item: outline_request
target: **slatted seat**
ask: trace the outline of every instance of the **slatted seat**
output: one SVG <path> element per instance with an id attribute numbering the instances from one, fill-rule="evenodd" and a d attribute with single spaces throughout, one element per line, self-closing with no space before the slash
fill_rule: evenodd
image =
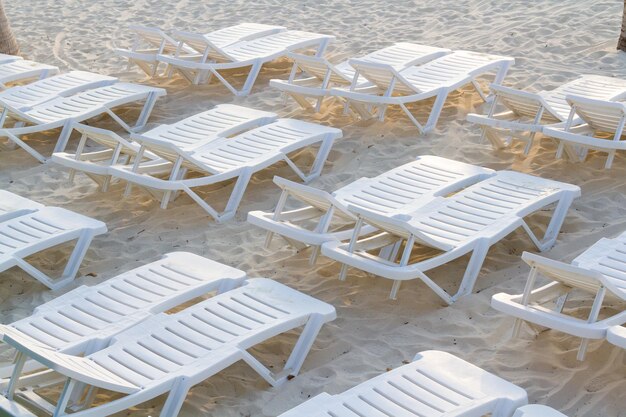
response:
<path id="1" fill-rule="evenodd" d="M 409 417 L 480 416 L 489 414 L 495 417 L 510 417 L 516 408 L 527 403 L 527 394 L 523 389 L 448 353 L 437 351 L 425 351 L 416 355 L 413 362 L 373 378 L 337 395 L 320 394 L 279 416 L 284 417 Z"/>
<path id="2" fill-rule="evenodd" d="M 170 36 L 160 29 L 140 26 L 130 26 L 130 30 L 135 33 L 135 39 L 131 49 L 115 48 L 115 54 L 129 59 L 129 66 L 134 63 L 150 76 L 157 75 L 159 62 L 157 58 L 158 54 L 175 56 L 181 59 L 190 59 L 198 61 L 202 61 L 214 56 L 213 49 L 225 47 L 237 42 L 256 38 L 285 30 L 280 26 L 267 25 L 252 23 L 242 23 L 205 34 L 176 31 Z"/>
<path id="3" fill-rule="evenodd" d="M 398 105 L 422 134 L 434 129 L 448 94 L 468 84 L 472 84 L 482 98 L 486 98 L 477 82 L 477 78 L 490 72 L 496 71 L 494 84 L 500 85 L 514 59 L 506 57 L 467 51 L 456 51 L 418 66 L 412 66 L 399 71 L 390 65 L 353 59 L 348 62 L 356 70 L 358 75 L 367 79 L 373 85 L 357 89 L 354 84 L 347 88 L 331 88 L 331 95 L 342 98 L 363 118 L 373 117 L 371 106 L 377 111 L 379 120 L 383 122 L 386 108 L 390 105 Z M 407 107 L 407 104 L 425 100 L 434 97 L 436 98 L 427 121 L 423 123 L 416 118 Z"/>
<path id="4" fill-rule="evenodd" d="M 50 100 L 59 97 L 67 97 L 82 91 L 101 87 L 113 84 L 117 82 L 117 78 L 84 71 L 72 71 L 67 73 L 47 78 L 22 86 L 17 86 L 0 93 L 0 106 L 5 106 L 23 111 Z"/>
<path id="5" fill-rule="evenodd" d="M 268 231 L 266 245 L 268 247 L 274 233 L 281 235 L 289 241 L 314 246 L 311 263 L 315 261 L 320 245 L 326 241 L 347 239 L 352 235 L 357 216 L 347 208 L 351 205 L 386 214 L 409 212 L 430 202 L 434 199 L 459 190 L 494 174 L 491 170 L 443 158 L 431 156 L 420 156 L 417 160 L 398 167 L 373 178 L 362 178 L 337 190 L 331 194 L 277 177 L 273 180 L 283 191 L 278 204 L 273 212 L 253 211 L 248 214 L 249 222 Z M 290 210 L 284 210 L 289 197 L 295 199 L 306 206 Z M 375 229 L 370 227 L 362 232 L 371 232 Z"/>
<path id="6" fill-rule="evenodd" d="M 546 126 L 567 122 L 572 107 L 566 100 L 567 96 L 572 95 L 601 100 L 618 100 L 626 96 L 626 80 L 594 75 L 584 75 L 579 78 L 564 84 L 552 90 L 544 90 L 537 93 L 532 93 L 492 84 L 491 90 L 495 98 L 486 115 L 468 114 L 467 120 L 480 126 L 482 130 L 482 138 L 487 137 L 496 149 L 504 148 L 511 145 L 515 139 L 526 143 L 524 154 L 527 155 L 532 147 L 536 134 L 543 131 Z M 573 120 L 574 124 L 582 123 L 577 115 Z M 504 106 L 504 110 L 496 113 L 499 104 Z"/>
<path id="7" fill-rule="evenodd" d="M 386 215 L 355 206 L 348 206 L 349 210 L 359 216 L 350 242 L 329 241 L 322 245 L 322 254 L 343 263 L 340 278 L 344 279 L 349 265 L 394 281 L 390 298 L 396 298 L 401 280 L 420 279 L 445 301 L 451 304 L 460 297 L 471 293 L 489 247 L 520 227 L 524 229 L 539 250 L 546 250 L 554 244 L 568 209 L 574 199 L 580 195 L 580 187 L 510 171 L 500 171 L 494 176 L 469 187 L 450 197 L 435 200 L 425 206 L 408 213 Z M 472 254 L 458 292 L 451 296 L 431 279 L 426 272 L 460 257 L 468 253 Z M 558 203 L 543 239 L 539 239 L 525 222 L 524 218 L 554 203 Z M 410 263 L 415 245 L 433 249 L 437 254 Z M 362 235 L 362 224 L 368 224 L 381 231 L 371 235 Z M 374 251 L 381 251 L 375 256 Z"/>
<path id="8" fill-rule="evenodd" d="M 500 293 L 493 296 L 491 304 L 493 308 L 517 318 L 513 333 L 516 337 L 520 330 L 522 320 L 564 332 L 582 338 L 577 358 L 583 361 L 588 345 L 589 339 L 603 339 L 607 337 L 607 332 L 612 326 L 626 323 L 626 310 L 599 320 L 600 313 L 605 301 L 626 301 L 626 232 L 617 237 L 612 239 L 601 239 L 568 264 L 525 252 L 521 258 L 532 268 L 523 293 L 518 295 Z M 563 312 L 567 299 L 567 295 L 575 289 L 581 290 L 588 294 L 596 294 L 588 318 L 579 318 Z M 547 278 L 552 282 L 536 288 L 536 279 L 539 274 Z M 553 303 L 556 307 L 550 308 Z"/>
<path id="9" fill-rule="evenodd" d="M 270 86 L 290 95 L 305 109 L 310 109 L 311 105 L 306 98 L 312 97 L 317 99 L 315 110 L 319 112 L 323 98 L 330 95 L 330 89 L 334 87 L 348 86 L 352 84 L 356 88 L 364 88 L 372 85 L 366 78 L 357 75 L 357 80 L 353 83 L 356 71 L 347 60 L 335 65 L 330 62 L 325 58 L 291 53 L 288 57 L 294 61 L 292 71 L 288 80 L 282 80 L 274 79 L 270 81 Z M 422 64 L 447 54 L 449 50 L 440 48 L 411 43 L 402 42 L 373 52 L 357 59 L 362 62 L 386 64 L 399 71 L 414 65 Z M 299 69 L 303 74 L 303 78 L 295 78 Z"/>
<path id="10" fill-rule="evenodd" d="M 626 349 L 626 329 L 622 326 L 613 326 L 608 330 L 607 334 L 607 338 L 609 342 L 621 348 Z"/>
<path id="11" fill-rule="evenodd" d="M 267 124 L 229 138 L 221 137 L 188 150 L 172 145 L 166 153 L 157 148 L 153 150 L 168 161 L 163 164 L 148 163 L 144 165 L 137 163 L 131 166 L 117 165 L 110 168 L 110 175 L 143 187 L 164 192 L 161 207 L 166 208 L 173 191 L 184 191 L 216 220 L 223 221 L 233 217 L 249 181 L 253 174 L 280 161 L 285 161 L 303 181 L 308 181 L 320 175 L 324 163 L 335 140 L 342 136 L 341 130 L 291 119 L 279 119 L 273 123 Z M 215 184 L 234 178 L 238 179 L 223 212 L 219 212 L 192 189 Z M 305 175 L 287 155 L 319 143 L 320 147 L 310 172 Z M 156 172 L 161 176 L 165 168 L 169 172 L 167 180 L 151 175 Z M 144 139 L 142 148 L 152 152 L 151 144 Z M 190 176 L 190 172 L 200 176 Z M 135 160 L 141 159 L 141 153 Z"/>
<path id="12" fill-rule="evenodd" d="M 222 48 L 212 47 L 213 61 L 206 60 L 202 61 L 192 60 L 166 55 L 158 55 L 158 60 L 171 66 L 192 82 L 197 83 L 207 81 L 213 76 L 235 95 L 242 96 L 249 94 L 263 65 L 276 59 L 287 56 L 287 54 L 298 50 L 315 49 L 317 57 L 322 56 L 329 42 L 333 40 L 333 36 L 301 31 L 289 30 L 250 40 L 241 41 Z M 224 78 L 220 71 L 244 68 L 250 67 L 247 77 L 242 87 L 238 89 L 231 83 Z"/>
<path id="13" fill-rule="evenodd" d="M 91 390 L 83 402 L 72 406 L 84 407 L 85 411 L 78 411 L 75 416 L 104 416 L 113 414 L 168 392 L 168 398 L 161 412 L 161 417 L 173 417 L 177 415 L 190 388 L 242 359 L 273 386 L 279 386 L 298 373 L 306 356 L 323 324 L 334 319 L 337 314 L 332 306 L 300 293 L 274 281 L 265 279 L 250 279 L 241 287 L 225 292 L 172 315 L 161 314 L 150 318 L 116 335 L 109 346 L 83 358 L 55 352 L 23 338 L 5 335 L 3 340 L 18 350 L 18 367 L 8 387 L 6 396 L 0 404 L 0 409 L 15 408 L 21 392 L 18 387 L 28 385 L 28 375 L 22 381 L 18 380 L 21 370 L 19 366 L 23 358 L 30 357 L 67 378 L 66 388 L 56 406 L 56 416 L 64 416 L 70 398 L 81 398 L 80 393 L 85 389 L 84 384 L 129 395 L 91 408 L 95 390 Z M 301 326 L 305 326 L 282 372 L 273 373 L 246 351 L 261 342 Z"/>
<path id="14" fill-rule="evenodd" d="M 64 150 L 72 130 L 72 124 L 86 120 L 102 114 L 107 114 L 122 127 L 129 132 L 140 129 L 145 125 L 157 99 L 167 93 L 164 89 L 128 83 L 117 83 L 111 85 L 83 92 L 67 97 L 60 97 L 35 106 L 24 111 L 7 106 L 4 107 L 2 119 L 4 120 L 8 115 L 23 123 L 29 124 L 31 126 L 6 128 L 0 129 L 0 137 L 6 137 L 43 163 L 47 162 L 47 158 L 23 141 L 20 136 L 42 132 L 58 128 L 63 128 L 55 146 L 54 152 L 60 152 Z M 114 108 L 141 101 L 145 101 L 142 111 L 134 127 L 130 126 L 113 112 Z"/>
<path id="15" fill-rule="evenodd" d="M 34 212 L 44 207 L 42 204 L 36 202 L 5 190 L 0 190 L 0 223 L 1 223 L 7 220 Z"/>
<path id="16" fill-rule="evenodd" d="M 26 81 L 32 79 L 42 79 L 56 74 L 60 71 L 57 67 L 32 61 L 20 59 L 15 60 L 9 60 L 9 62 L 0 63 L 0 90 L 8 89 L 9 84 Z"/>
<path id="17" fill-rule="evenodd" d="M 51 157 L 52 162 L 70 169 L 70 181 L 74 178 L 75 171 L 83 172 L 100 185 L 102 190 L 106 191 L 110 182 L 109 167 L 118 164 L 132 164 L 137 154 L 142 153 L 141 163 L 164 164 L 167 175 L 168 160 L 175 160 L 177 149 L 189 150 L 220 137 L 225 137 L 272 122 L 277 116 L 271 113 L 228 104 L 217 105 L 212 109 L 192 116 L 170 125 L 164 124 L 143 133 L 131 134 L 130 138 L 126 139 L 113 132 L 77 123 L 72 124 L 72 129 L 83 135 L 75 152 L 55 152 Z M 99 145 L 97 149 L 84 151 L 88 142 L 94 142 Z M 158 155 L 162 155 L 169 159 L 163 160 Z M 149 145 L 150 151 L 144 149 Z"/>

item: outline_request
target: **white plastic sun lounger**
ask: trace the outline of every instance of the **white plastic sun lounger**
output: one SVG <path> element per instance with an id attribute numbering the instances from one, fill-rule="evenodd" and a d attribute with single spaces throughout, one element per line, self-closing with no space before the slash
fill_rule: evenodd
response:
<path id="1" fill-rule="evenodd" d="M 13 267 L 18 267 L 45 285 L 54 290 L 66 285 L 73 280 L 88 248 L 93 238 L 107 231 L 106 225 L 98 220 L 92 219 L 64 209 L 53 207 L 44 207 L 34 212 L 10 219 L 0 223 L 0 272 Z M 56 279 L 51 278 L 27 262 L 25 258 L 36 253 L 73 240 L 77 241 L 60 278 Z"/>
<path id="2" fill-rule="evenodd" d="M 42 204 L 36 202 L 5 190 L 0 190 L 0 223 L 10 219 L 34 212 L 44 207 Z"/>
<path id="3" fill-rule="evenodd" d="M 319 112 L 323 98 L 330 95 L 330 89 L 334 87 L 349 86 L 354 83 L 357 89 L 372 85 L 367 79 L 358 76 L 354 82 L 356 71 L 347 60 L 335 65 L 322 57 L 294 54 L 289 54 L 288 57 L 294 61 L 291 73 L 288 80 L 271 79 L 269 85 L 291 96 L 302 107 L 309 110 L 312 106 L 306 98 L 311 97 L 318 99 L 314 110 Z M 399 71 L 411 66 L 422 64 L 452 52 L 447 49 L 411 43 L 401 42 L 358 58 L 359 61 L 377 63 L 389 65 Z M 296 78 L 298 70 L 302 71 L 304 77 Z"/>
<path id="4" fill-rule="evenodd" d="M 536 404 L 528 405 L 518 408 L 513 416 L 514 417 L 567 417 L 567 416 L 552 408 L 547 406 Z"/>
<path id="5" fill-rule="evenodd" d="M 252 40 L 238 42 L 223 48 L 213 47 L 213 54 L 218 54 L 222 57 L 216 62 L 201 62 L 164 55 L 158 55 L 159 61 L 164 62 L 171 66 L 192 82 L 209 81 L 212 76 L 216 78 L 235 95 L 242 96 L 249 94 L 263 65 L 282 57 L 286 57 L 289 52 L 306 49 L 315 49 L 315 56 L 322 56 L 329 42 L 333 40 L 334 36 L 298 31 L 289 30 Z M 222 75 L 220 71 L 236 69 L 250 67 L 247 77 L 243 85 L 239 90 Z M 198 74 L 209 74 L 209 76 L 199 75 Z"/>
<path id="6" fill-rule="evenodd" d="M 71 71 L 71 72 L 47 78 L 22 86 L 13 87 L 0 93 L 0 107 L 6 106 L 23 111 L 50 100 L 59 97 L 66 97 L 87 90 L 107 86 L 117 82 L 117 78 L 84 71 Z"/>
<path id="7" fill-rule="evenodd" d="M 109 171 L 110 175 L 147 188 L 164 192 L 160 207 L 166 208 L 172 193 L 176 191 L 184 191 L 210 215 L 217 221 L 224 221 L 234 216 L 252 175 L 280 161 L 286 162 L 303 181 L 307 182 L 320 175 L 327 157 L 335 140 L 342 137 L 342 130 L 291 119 L 278 119 L 277 121 L 248 131 L 230 138 L 221 137 L 189 150 L 173 146 L 166 152 L 155 151 L 169 160 L 164 163 L 121 165 L 112 166 Z M 223 211 L 219 212 L 192 189 L 219 183 L 236 178 L 232 193 Z M 309 174 L 304 173 L 288 156 L 292 153 L 302 150 L 316 144 L 321 144 Z M 156 173 L 162 176 L 165 169 L 167 179 L 162 179 L 149 174 Z M 186 178 L 188 171 L 197 172 L 199 176 Z M 142 149 L 152 150 L 144 140 Z M 134 161 L 140 161 L 142 156 L 140 152 Z"/>
<path id="8" fill-rule="evenodd" d="M 426 133 L 435 127 L 448 94 L 466 85 L 471 83 L 482 98 L 487 100 L 476 79 L 496 70 L 494 84 L 499 85 L 507 74 L 510 65 L 514 62 L 513 58 L 466 51 L 456 51 L 419 66 L 414 66 L 398 71 L 389 65 L 352 59 L 348 62 L 356 70 L 356 74 L 369 80 L 374 86 L 357 89 L 354 84 L 347 88 L 332 88 L 330 94 L 347 100 L 351 107 L 364 119 L 373 116 L 366 106 L 373 106 L 377 109 L 379 120 L 384 120 L 386 107 L 390 105 L 398 105 L 422 133 Z M 436 98 L 426 123 L 419 122 L 406 105 L 434 97 Z"/>
<path id="9" fill-rule="evenodd" d="M 532 267 L 523 294 L 515 295 L 500 293 L 493 296 L 491 304 L 493 308 L 517 318 L 513 335 L 518 336 L 522 319 L 527 321 L 583 338 L 578 353 L 578 359 L 583 361 L 589 339 L 606 339 L 607 331 L 611 326 L 626 323 L 626 310 L 604 319 L 598 319 L 605 299 L 626 301 L 626 233 L 612 239 L 602 239 L 572 261 L 572 265 L 528 253 L 523 254 L 522 259 Z M 567 300 L 568 294 L 575 288 L 595 295 L 592 307 L 587 318 L 578 318 L 562 312 Z M 548 284 L 536 288 L 536 281 L 539 274 L 551 280 Z"/>
<path id="10" fill-rule="evenodd" d="M 475 417 L 489 414 L 494 417 L 511 417 L 516 408 L 528 403 L 525 390 L 457 357 L 445 352 L 431 350 L 418 353 L 412 362 L 373 378 L 337 395 L 322 393 L 278 417 L 381 417 L 385 416 L 402 417 Z"/>
<path id="11" fill-rule="evenodd" d="M 500 171 L 494 176 L 467 188 L 448 198 L 440 198 L 408 214 L 385 215 L 350 205 L 349 210 L 360 215 L 350 242 L 329 241 L 322 245 L 322 254 L 343 263 L 340 279 L 345 279 L 348 265 L 394 281 L 390 298 L 395 299 L 401 282 L 405 280 L 420 279 L 447 303 L 452 303 L 460 297 L 471 293 L 489 248 L 520 227 L 524 229 L 539 250 L 546 250 L 553 245 L 572 201 L 580 195 L 580 187 L 510 171 Z M 457 293 L 452 296 L 427 276 L 426 272 L 452 261 L 468 253 L 472 254 Z M 542 240 L 535 235 L 524 219 L 554 203 L 558 203 Z M 415 245 L 432 249 L 430 256 L 410 263 Z M 360 229 L 364 223 L 375 227 L 381 231 L 371 236 L 363 236 Z M 405 248 L 399 253 L 403 242 Z M 369 252 L 380 251 L 378 255 Z"/>
<path id="12" fill-rule="evenodd" d="M 565 125 L 561 127 L 544 127 L 544 135 L 556 139 L 559 143 L 556 158 L 562 158 L 564 150 L 570 160 L 577 161 L 585 161 L 589 149 L 608 153 L 605 169 L 611 168 L 617 150 L 626 150 L 626 142 L 623 138 L 626 119 L 626 105 L 621 102 L 613 102 L 596 100 L 578 96 L 569 95 L 566 99 L 572 109 Z M 582 119 L 583 124 L 577 123 L 576 115 Z"/>
<path id="13" fill-rule="evenodd" d="M 2 115 L 3 123 L 8 115 L 22 123 L 30 124 L 30 126 L 9 128 L 5 127 L 0 129 L 0 137 L 6 137 L 11 141 L 21 147 L 40 162 L 44 163 L 48 160 L 39 152 L 20 139 L 21 136 L 59 128 L 63 128 L 53 152 L 60 152 L 64 150 L 70 135 L 72 123 L 83 121 L 102 114 L 107 114 L 128 132 L 140 129 L 147 123 L 148 118 L 157 99 L 167 93 L 164 89 L 128 83 L 117 83 L 112 85 L 87 91 L 68 97 L 60 97 L 33 107 L 25 111 L 5 106 Z M 113 112 L 113 108 L 130 104 L 138 101 L 146 101 L 134 127 L 130 126 Z"/>
<path id="14" fill-rule="evenodd" d="M 351 205 L 386 214 L 395 214 L 410 211 L 431 201 L 436 197 L 449 194 L 493 175 L 495 171 L 435 156 L 420 156 L 414 161 L 391 170 L 373 178 L 362 178 L 337 190 L 331 194 L 324 191 L 276 177 L 274 181 L 283 191 L 274 212 L 253 211 L 248 213 L 248 222 L 268 231 L 266 245 L 268 247 L 274 233 L 279 234 L 298 247 L 308 245 L 315 247 L 311 256 L 311 265 L 315 262 L 321 244 L 327 241 L 347 239 L 351 237 L 357 216 L 349 211 L 348 206 Z M 307 205 L 293 210 L 285 210 L 285 205 L 290 197 Z M 336 230 L 332 230 L 334 220 L 341 221 Z M 370 232 L 374 230 L 371 226 L 362 232 Z"/>
<path id="15" fill-rule="evenodd" d="M 243 286 L 215 296 L 175 314 L 154 316 L 116 335 L 109 346 L 85 357 L 72 356 L 52 351 L 19 335 L 4 335 L 4 341 L 19 350 L 14 373 L 4 396 L 0 397 L 0 409 L 19 416 L 34 416 L 17 402 L 23 389 L 45 385 L 47 378 L 56 378 L 55 373 L 20 377 L 22 363 L 27 358 L 32 358 L 66 378 L 65 388 L 54 409 L 55 417 L 70 415 L 74 417 L 101 417 L 113 414 L 163 394 L 169 395 L 159 416 L 164 417 L 176 417 L 188 392 L 192 387 L 241 360 L 247 363 L 264 379 L 273 386 L 279 386 L 298 373 L 321 327 L 337 316 L 332 306 L 271 280 L 263 279 L 249 279 Z M 248 349 L 273 337 L 304 326 L 302 332 L 282 372 L 274 373 L 249 353 Z M 126 395 L 110 402 L 91 407 L 97 389 L 104 389 Z M 68 405 L 81 411 L 66 415 Z M 44 405 L 47 401 L 38 396 L 38 403 Z M 37 395 L 28 390 L 30 399 Z M 78 400 L 69 405 L 71 399 Z"/>
<path id="16" fill-rule="evenodd" d="M 270 123 L 277 118 L 276 114 L 224 103 L 212 109 L 192 116 L 170 125 L 164 124 L 141 134 L 132 134 L 128 140 L 113 132 L 76 123 L 71 127 L 82 135 L 75 152 L 55 152 L 50 160 L 55 163 L 70 169 L 70 180 L 73 180 L 75 171 L 83 172 L 101 186 L 103 191 L 107 190 L 110 179 L 109 167 L 118 163 L 131 164 L 138 153 L 143 153 L 140 163 L 159 160 L 158 154 L 175 155 L 175 151 L 171 151 L 172 147 L 181 150 L 189 150 L 220 137 L 230 136 L 249 129 Z M 100 149 L 84 151 L 88 140 L 101 145 Z M 145 141 L 155 153 L 141 150 L 141 146 Z"/>
<path id="17" fill-rule="evenodd" d="M 626 350 L 626 328 L 622 326 L 613 326 L 608 330 L 607 335 L 607 340 L 611 343 Z"/>
<path id="18" fill-rule="evenodd" d="M 486 115 L 468 114 L 467 120 L 480 126 L 483 131 L 483 137 L 487 137 L 495 148 L 503 148 L 509 146 L 513 140 L 519 140 L 526 143 L 524 154 L 527 155 L 531 148 L 536 134 L 542 131 L 545 125 L 559 124 L 568 120 L 571 109 L 565 98 L 569 95 L 575 95 L 598 100 L 618 100 L 626 96 L 626 80 L 594 75 L 584 75 L 579 78 L 564 84 L 553 90 L 546 90 L 535 93 L 526 92 L 502 86 L 494 85 L 490 89 L 495 98 Z M 504 105 L 504 110 L 495 114 L 498 105 Z M 576 116 L 575 123 L 580 123 L 580 119 Z"/>
<path id="19" fill-rule="evenodd" d="M 115 334 L 136 324 L 154 314 L 163 312 L 213 291 L 221 293 L 241 285 L 247 275 L 242 271 L 188 252 L 174 252 L 164 255 L 161 259 L 123 273 L 93 286 L 81 286 L 36 308 L 32 315 L 8 325 L 0 325 L 0 335 L 17 335 L 52 350 L 77 355 L 92 353 L 108 345 Z M 0 378 L 9 378 L 14 368 L 10 366 L 0 369 Z M 27 365 L 29 370 L 37 369 L 37 364 L 32 362 Z M 0 385 L 8 381 L 0 379 Z"/>
<path id="20" fill-rule="evenodd" d="M 60 71 L 57 67 L 26 60 L 16 60 L 11 62 L 0 64 L 0 90 L 8 89 L 8 85 L 12 83 L 21 82 L 32 79 L 42 79 L 56 74 Z"/>
<path id="21" fill-rule="evenodd" d="M 0 64 L 3 64 L 12 62 L 20 60 L 24 59 L 23 58 L 19 56 L 13 55 L 4 54 L 0 54 Z"/>
<path id="22" fill-rule="evenodd" d="M 206 59 L 205 53 L 209 54 L 214 46 L 221 48 L 243 40 L 248 40 L 286 30 L 285 27 L 252 23 L 243 23 L 204 34 L 200 34 L 177 31 L 173 31 L 173 38 L 160 29 L 140 26 L 131 26 L 130 30 L 135 31 L 135 40 L 131 49 L 115 49 L 116 54 L 129 59 L 129 65 L 135 63 L 150 76 L 156 76 L 159 63 L 156 57 L 160 54 L 184 57 L 190 59 Z"/>

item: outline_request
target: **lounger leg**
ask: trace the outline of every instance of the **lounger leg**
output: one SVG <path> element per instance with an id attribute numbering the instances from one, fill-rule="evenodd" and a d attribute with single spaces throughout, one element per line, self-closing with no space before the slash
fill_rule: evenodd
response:
<path id="1" fill-rule="evenodd" d="M 154 92 L 150 92 L 147 99 L 135 125 L 132 130 L 139 130 L 145 126 L 149 117 L 150 116 L 156 102 L 157 98 Z"/>
<path id="2" fill-rule="evenodd" d="M 274 212 L 273 219 L 276 221 L 280 219 L 280 215 L 286 203 L 289 193 L 287 190 L 283 190 L 280 196 L 276 207 Z M 272 240 L 275 233 L 268 231 L 266 235 L 264 246 L 265 249 L 269 249 Z"/>
<path id="3" fill-rule="evenodd" d="M 472 293 L 474 286 L 487 254 L 489 247 L 486 243 L 478 243 L 472 254 L 463 278 L 458 292 L 452 298 L 453 302 L 457 300 L 461 297 Z"/>
<path id="4" fill-rule="evenodd" d="M 435 128 L 436 125 L 444 106 L 448 93 L 447 91 L 441 91 L 437 96 L 434 104 L 428 119 L 423 129 L 423 132 L 426 133 Z"/>
<path id="5" fill-rule="evenodd" d="M 21 374 L 25 365 L 27 357 L 23 352 L 18 352 L 15 358 L 13 367 L 13 371 L 8 385 L 6 391 L 5 395 L 8 400 L 13 400 L 14 394 Z"/>
<path id="6" fill-rule="evenodd" d="M 533 288 L 538 274 L 538 270 L 536 267 L 532 267 L 527 280 L 522 297 L 521 304 L 525 306 L 529 304 L 531 293 Z M 521 319 L 516 319 L 514 325 L 512 335 L 513 338 L 518 338 L 520 332 L 523 320 Z"/>
<path id="7" fill-rule="evenodd" d="M 61 280 L 71 280 L 75 277 L 87 251 L 93 239 L 93 235 L 90 233 L 84 233 L 78 240 L 75 247 L 68 260 L 68 262 L 64 270 Z"/>
<path id="8" fill-rule="evenodd" d="M 322 139 L 321 145 L 308 176 L 304 177 L 303 180 L 306 184 L 307 183 L 316 178 L 320 176 L 323 169 L 325 163 L 328 157 L 334 143 L 333 139 L 329 137 Z"/>
<path id="9" fill-rule="evenodd" d="M 348 247 L 348 250 L 351 254 L 354 250 L 354 247 L 357 243 L 360 232 L 363 225 L 363 218 L 359 217 L 355 225 L 353 234 Z M 339 276 L 339 281 L 345 281 L 347 275 L 348 265 L 346 264 L 342 264 Z"/>
<path id="10" fill-rule="evenodd" d="M 189 384 L 186 378 L 180 376 L 175 382 L 169 394 L 160 414 L 160 417 L 174 417 L 178 415 L 180 410 L 181 409 L 190 388 Z"/>
<path id="11" fill-rule="evenodd" d="M 247 78 L 241 91 L 235 94 L 238 96 L 245 96 L 249 94 L 258 76 L 262 66 L 261 62 L 256 62 L 258 63 L 253 64 L 250 70 L 250 72 Z"/>
<path id="12" fill-rule="evenodd" d="M 43 155 L 27 144 L 15 135 L 11 133 L 5 132 L 5 134 L 8 138 L 11 141 L 19 146 L 36 159 L 41 163 L 46 163 L 47 159 Z"/>
<path id="13" fill-rule="evenodd" d="M 71 121 L 68 121 L 63 127 L 54 149 L 53 152 L 63 152 L 65 149 L 70 136 L 73 129 L 72 129 L 71 125 Z"/>
<path id="14" fill-rule="evenodd" d="M 541 242 L 537 245 L 538 249 L 542 252 L 551 248 L 555 243 L 559 232 L 565 220 L 568 211 L 572 203 L 573 199 L 568 197 L 563 197 L 557 205 Z M 525 228 L 528 228 L 524 222 Z"/>
<path id="15" fill-rule="evenodd" d="M 598 290 L 587 321 L 588 323 L 592 323 L 596 322 L 600 312 L 602 305 L 604 299 L 606 294 L 606 288 L 602 285 Z M 582 338 L 580 346 L 577 355 L 577 360 L 581 361 L 584 360 L 589 341 L 589 339 Z"/>
<path id="16" fill-rule="evenodd" d="M 609 151 L 605 165 L 605 169 L 610 169 L 612 165 L 615 155 L 616 151 L 614 149 L 613 151 Z"/>
<path id="17" fill-rule="evenodd" d="M 304 361 L 310 350 L 323 324 L 321 317 L 317 315 L 312 315 L 307 322 L 284 367 L 283 371 L 277 374 L 273 373 L 266 367 L 250 354 L 246 351 L 242 351 L 242 359 L 250 366 L 264 379 L 271 385 L 275 387 L 280 386 L 292 377 L 298 374 Z"/>
<path id="18" fill-rule="evenodd" d="M 67 409 L 68 403 L 73 392 L 75 387 L 75 382 L 72 378 L 68 378 L 66 382 L 54 412 L 53 417 L 59 417 L 66 416 L 65 410 Z"/>

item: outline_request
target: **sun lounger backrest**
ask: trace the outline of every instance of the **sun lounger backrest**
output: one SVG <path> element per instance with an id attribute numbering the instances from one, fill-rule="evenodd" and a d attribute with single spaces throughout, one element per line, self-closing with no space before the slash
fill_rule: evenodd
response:
<path id="1" fill-rule="evenodd" d="M 178 44 L 175 39 L 172 38 L 159 28 L 139 26 L 130 26 L 129 29 L 136 33 L 139 39 L 157 48 L 162 48 L 161 52 L 174 52 L 176 49 Z"/>
<path id="2" fill-rule="evenodd" d="M 518 90 L 503 86 L 493 84 L 490 88 L 497 96 L 498 103 L 504 104 L 509 109 L 513 111 L 516 115 L 528 117 L 534 119 L 543 106 L 542 120 L 548 123 L 553 123 L 566 121 L 569 111 L 564 116 L 552 108 L 541 95 Z"/>
<path id="3" fill-rule="evenodd" d="M 618 137 L 623 134 L 624 122 L 624 118 L 626 115 L 626 105 L 620 102 L 613 102 L 591 99 L 579 96 L 568 95 L 566 99 L 569 104 L 574 107 L 577 114 L 593 129 L 600 132 L 617 133 Z"/>

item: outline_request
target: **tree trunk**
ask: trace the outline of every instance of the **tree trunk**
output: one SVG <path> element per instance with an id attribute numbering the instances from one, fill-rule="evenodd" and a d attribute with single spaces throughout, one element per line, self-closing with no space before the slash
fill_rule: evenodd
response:
<path id="1" fill-rule="evenodd" d="M 4 3 L 0 0 L 0 53 L 15 55 L 19 54 L 19 47 L 10 26 L 7 18 L 4 11 Z"/>
<path id="2" fill-rule="evenodd" d="M 620 36 L 619 41 L 617 47 L 617 49 L 624 51 L 626 51 L 626 0 L 624 0 L 624 9 Z"/>

